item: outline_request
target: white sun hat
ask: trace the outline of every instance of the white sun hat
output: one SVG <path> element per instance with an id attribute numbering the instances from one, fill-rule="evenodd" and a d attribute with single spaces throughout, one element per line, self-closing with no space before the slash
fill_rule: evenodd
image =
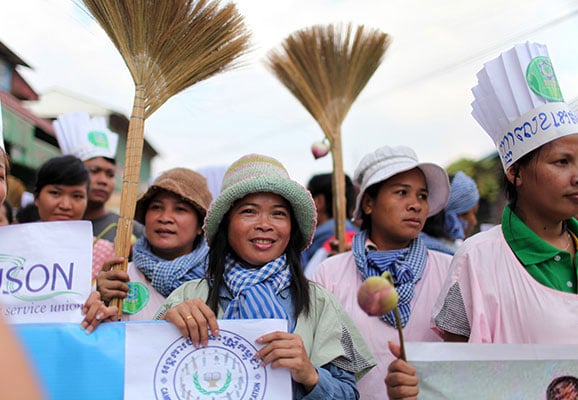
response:
<path id="1" fill-rule="evenodd" d="M 404 146 L 391 147 L 389 146 L 383 146 L 364 156 L 355 170 L 353 180 L 354 184 L 360 189 L 356 199 L 356 206 L 353 215 L 353 220 L 358 220 L 362 218 L 361 202 L 366 189 L 375 184 L 386 180 L 397 174 L 411 170 L 418 167 L 424 174 L 429 194 L 428 199 L 429 210 L 428 217 L 432 215 L 436 214 L 444 208 L 448 200 L 450 193 L 450 188 L 449 179 L 445 169 L 438 165 L 431 163 L 420 163 L 416 154 L 411 148 Z"/>
<path id="2" fill-rule="evenodd" d="M 52 123 L 55 130 L 58 143 L 63 154 L 70 154 L 75 156 L 84 161 L 97 157 L 102 157 L 114 160 L 116 156 L 116 152 L 118 143 L 118 135 L 107 128 L 105 118 L 103 117 L 95 117 L 91 118 L 88 113 L 82 112 L 74 112 L 61 115 Z"/>
<path id="3" fill-rule="evenodd" d="M 472 104 L 472 115 L 492 139 L 499 153 L 504 171 L 523 156 L 544 144 L 567 135 L 578 133 L 578 120 L 575 111 L 564 101 L 546 45 L 527 42 L 518 45 L 485 64 L 482 70 L 477 73 L 478 84 L 472 90 L 475 99 Z"/>

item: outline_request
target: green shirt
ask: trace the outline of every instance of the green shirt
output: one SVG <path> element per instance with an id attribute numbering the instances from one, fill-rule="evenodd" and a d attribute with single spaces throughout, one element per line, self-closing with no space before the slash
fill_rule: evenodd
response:
<path id="1" fill-rule="evenodd" d="M 505 239 L 516 256 L 532 277 L 545 286 L 564 292 L 573 293 L 578 293 L 577 266 L 570 253 L 559 249 L 544 241 L 532 230 L 512 211 L 510 207 L 506 205 L 502 217 L 502 229 Z M 572 232 L 574 236 L 578 233 L 578 222 L 574 217 L 566 220 L 568 229 Z"/>

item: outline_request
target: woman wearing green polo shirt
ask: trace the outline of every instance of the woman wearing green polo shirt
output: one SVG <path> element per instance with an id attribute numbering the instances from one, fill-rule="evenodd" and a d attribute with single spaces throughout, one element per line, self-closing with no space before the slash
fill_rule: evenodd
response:
<path id="1" fill-rule="evenodd" d="M 578 343 L 578 283 L 575 259 L 578 223 L 574 217 L 578 214 L 578 120 L 572 109 L 562 100 L 546 47 L 542 45 L 527 43 L 518 46 L 498 59 L 486 64 L 484 74 L 478 74 L 478 85 L 473 91 L 476 98 L 473 104 L 474 116 L 492 134 L 491 125 L 492 121 L 483 118 L 496 113 L 495 104 L 501 100 L 504 113 L 513 99 L 522 104 L 524 95 L 531 95 L 538 99 L 529 110 L 521 109 L 518 117 L 507 126 L 495 131 L 494 139 L 504 167 L 506 195 L 509 201 L 502 214 L 502 224 L 473 238 L 455 255 L 447 282 L 434 311 L 434 326 L 446 340 L 499 343 Z M 510 75 L 506 78 L 490 76 L 509 57 L 517 57 L 522 68 L 515 71 L 504 67 Z M 504 86 L 514 80 L 519 83 L 524 80 L 529 88 L 525 91 L 514 92 L 519 98 L 504 99 Z M 550 87 L 540 87 L 538 79 L 556 84 L 557 92 Z M 515 140 L 506 144 L 505 139 L 511 131 Z M 488 95 L 494 96 L 489 106 L 486 101 Z M 546 100 L 556 96 L 561 97 L 555 101 Z"/>
<path id="2" fill-rule="evenodd" d="M 578 344 L 578 289 L 576 256 L 578 223 L 574 217 L 578 214 L 578 118 L 570 106 L 563 101 L 546 46 L 532 43 L 525 43 L 517 46 L 484 65 L 484 69 L 477 74 L 478 84 L 472 91 L 475 97 L 472 114 L 494 141 L 503 165 L 508 203 L 503 212 L 502 224 L 467 239 L 454 256 L 447 279 L 433 311 L 432 320 L 433 328 L 447 341 L 465 341 L 483 343 Z M 400 359 L 390 364 L 387 379 L 389 397 L 396 399 L 412 398 L 417 392 L 417 378 L 413 368 Z"/>

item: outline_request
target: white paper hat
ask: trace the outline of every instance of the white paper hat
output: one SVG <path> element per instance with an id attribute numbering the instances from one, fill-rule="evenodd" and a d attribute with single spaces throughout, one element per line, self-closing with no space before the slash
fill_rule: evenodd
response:
<path id="1" fill-rule="evenodd" d="M 578 118 L 570 106 L 564 102 L 553 67 L 545 45 L 527 42 L 516 46 L 505 52 L 495 59 L 485 63 L 483 69 L 477 74 L 478 84 L 472 90 L 475 99 L 472 105 L 472 115 L 492 139 L 499 153 L 504 170 L 526 154 L 544 144 L 563 136 L 578 133 Z"/>
<path id="2" fill-rule="evenodd" d="M 358 187 L 359 191 L 356 200 L 356 205 L 353 215 L 353 219 L 357 220 L 362 218 L 361 202 L 366 189 L 377 183 L 384 181 L 400 173 L 411 170 L 418 167 L 424 174 L 428 190 L 428 200 L 429 210 L 428 217 L 438 213 L 446 206 L 450 193 L 450 187 L 448 175 L 444 169 L 436 164 L 430 163 L 419 162 L 416 154 L 411 148 L 404 146 L 391 147 L 389 146 L 383 146 L 364 156 L 355 170 L 353 180 L 354 184 Z"/>
<path id="3" fill-rule="evenodd" d="M 91 118 L 86 112 L 75 112 L 61 115 L 52 123 L 55 130 L 58 143 L 63 154 L 71 154 L 83 161 L 97 157 L 103 157 L 115 160 L 118 141 L 118 135 L 107 128 L 105 118 L 103 117 L 95 117 Z"/>

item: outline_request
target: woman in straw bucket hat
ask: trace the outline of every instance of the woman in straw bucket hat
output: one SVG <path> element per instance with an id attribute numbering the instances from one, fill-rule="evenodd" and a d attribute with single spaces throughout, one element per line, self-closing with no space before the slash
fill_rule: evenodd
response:
<path id="1" fill-rule="evenodd" d="M 501 160 L 505 176 L 505 186 L 508 203 L 503 212 L 501 225 L 471 237 L 458 249 L 452 261 L 451 269 L 432 314 L 432 326 L 445 340 L 484 343 L 578 344 L 578 316 L 578 284 L 575 255 L 578 224 L 574 217 L 578 214 L 578 118 L 569 105 L 564 102 L 546 46 L 528 42 L 516 46 L 487 63 L 478 74 L 478 84 L 472 90 L 474 97 L 472 114 L 493 140 Z M 416 378 L 398 372 L 409 365 L 400 360 L 398 365 L 392 365 L 400 393 L 417 386 Z"/>
<path id="2" fill-rule="evenodd" d="M 114 298 L 124 298 L 122 320 L 150 320 L 169 294 L 183 283 L 196 278 L 204 277 L 206 258 L 209 250 L 203 234 L 202 223 L 212 198 L 204 177 L 198 173 L 186 168 L 175 168 L 165 172 L 159 176 L 137 202 L 134 218 L 145 226 L 145 235 L 139 239 L 133 249 L 133 260 L 128 265 L 128 272 L 109 269 L 112 265 L 122 262 L 122 257 L 113 258 L 107 261 L 97 280 L 97 288 L 103 300 L 107 302 Z"/>
<path id="3" fill-rule="evenodd" d="M 217 318 L 237 319 L 279 318 L 288 320 L 288 332 L 264 332 L 258 342 L 263 345 L 256 355 L 264 364 L 289 369 L 294 383 L 294 398 L 323 399 L 330 397 L 336 399 L 353 399 L 358 397 L 355 378 L 367 372 L 374 364 L 371 354 L 353 323 L 336 300 L 321 287 L 307 281 L 304 276 L 299 255 L 310 243 L 315 228 L 316 216 L 314 203 L 308 191 L 298 183 L 290 179 L 283 165 L 273 158 L 256 154 L 241 157 L 229 167 L 224 176 L 221 192 L 212 205 L 205 220 L 205 231 L 210 245 L 207 278 L 187 283 L 171 294 L 159 312 L 159 316 L 176 325 L 184 336 L 190 338 L 195 346 L 207 346 L 209 331 L 216 336 L 220 335 Z"/>
<path id="4" fill-rule="evenodd" d="M 405 337 L 412 341 L 441 341 L 430 329 L 430 318 L 432 306 L 444 281 L 451 259 L 448 255 L 428 250 L 419 237 L 427 217 L 440 211 L 446 204 L 450 192 L 448 178 L 444 169 L 436 164 L 419 162 L 414 150 L 404 146 L 394 147 L 384 146 L 364 156 L 354 173 L 354 182 L 359 189 L 353 218 L 361 221 L 361 230 L 354 237 L 351 251 L 334 256 L 324 261 L 312 275 L 312 280 L 321 284 L 337 297 L 360 329 L 377 359 L 377 366 L 357 383 L 362 399 L 385 399 L 386 386 L 384 382 L 388 364 L 396 358 L 388 350 L 388 341 L 398 341 L 394 312 L 390 312 L 381 318 L 370 317 L 358 306 L 357 293 L 364 280 L 371 276 L 379 276 L 387 270 L 392 274 L 395 286 L 399 294 L 399 305 Z"/>

